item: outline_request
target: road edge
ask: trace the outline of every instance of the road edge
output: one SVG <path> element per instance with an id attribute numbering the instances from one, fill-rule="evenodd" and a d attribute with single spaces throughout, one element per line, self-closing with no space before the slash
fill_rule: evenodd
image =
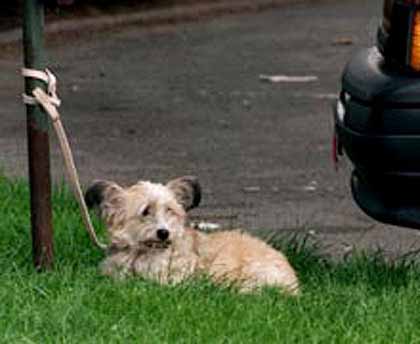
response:
<path id="1" fill-rule="evenodd" d="M 255 13 L 287 5 L 305 3 L 311 0 L 238 0 L 236 1 L 223 1 L 215 3 L 204 3 L 192 5 L 180 5 L 167 8 L 115 15 L 108 15 L 90 18 L 63 20 L 54 21 L 46 24 L 45 31 L 47 39 L 53 36 L 65 34 L 81 34 L 89 32 L 101 31 L 132 26 L 150 27 L 167 24 L 171 25 L 184 22 L 192 22 L 204 19 L 209 19 L 227 15 L 236 15 L 246 13 Z M 0 45 L 10 45 L 21 41 L 22 37 L 22 30 L 21 28 L 0 32 Z M 317 2 L 320 0 L 312 0 L 311 1 Z"/>

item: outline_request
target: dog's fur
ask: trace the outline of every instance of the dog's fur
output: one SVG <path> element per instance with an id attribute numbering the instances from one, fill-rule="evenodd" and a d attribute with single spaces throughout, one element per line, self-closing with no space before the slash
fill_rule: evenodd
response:
<path id="1" fill-rule="evenodd" d="M 88 190 L 85 197 L 89 207 L 96 207 L 106 224 L 110 238 L 110 244 L 107 256 L 102 265 L 103 274 L 114 276 L 138 275 L 165 283 L 176 283 L 197 274 L 206 274 L 216 282 L 225 282 L 237 285 L 241 291 L 251 291 L 263 286 L 277 287 L 291 294 L 298 294 L 298 280 L 294 271 L 283 254 L 275 250 L 262 241 L 239 231 L 228 231 L 206 234 L 186 227 L 186 212 L 201 203 L 201 188 L 196 178 L 187 176 L 175 179 L 164 185 L 142 181 L 128 188 L 123 188 L 113 182 L 101 181 L 94 183 Z M 161 230 L 160 239 L 157 230 Z"/>

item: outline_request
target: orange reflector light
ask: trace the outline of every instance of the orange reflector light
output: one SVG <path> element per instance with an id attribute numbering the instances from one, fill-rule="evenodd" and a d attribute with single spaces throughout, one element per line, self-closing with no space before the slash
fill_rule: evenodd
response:
<path id="1" fill-rule="evenodd" d="M 411 62 L 410 64 L 413 69 L 417 71 L 420 71 L 420 11 L 416 11 L 414 18 L 412 34 L 411 56 Z"/>

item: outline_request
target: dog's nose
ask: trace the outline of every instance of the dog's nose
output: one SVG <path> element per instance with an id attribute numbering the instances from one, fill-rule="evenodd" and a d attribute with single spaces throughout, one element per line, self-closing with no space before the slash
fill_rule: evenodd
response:
<path id="1" fill-rule="evenodd" d="M 169 235 L 169 231 L 166 229 L 158 229 L 157 232 L 157 237 L 162 241 L 166 241 L 168 239 Z"/>

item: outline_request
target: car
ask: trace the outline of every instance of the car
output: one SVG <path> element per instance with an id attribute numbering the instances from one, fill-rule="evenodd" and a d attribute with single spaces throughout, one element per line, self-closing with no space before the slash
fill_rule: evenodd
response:
<path id="1" fill-rule="evenodd" d="M 376 46 L 359 51 L 346 66 L 342 76 L 342 89 L 338 100 L 334 108 L 335 136 L 334 153 L 338 156 L 345 153 L 354 165 L 351 180 L 351 187 L 354 200 L 365 213 L 381 222 L 401 226 L 420 229 L 420 0 L 385 0 L 383 19 L 379 27 Z"/>

